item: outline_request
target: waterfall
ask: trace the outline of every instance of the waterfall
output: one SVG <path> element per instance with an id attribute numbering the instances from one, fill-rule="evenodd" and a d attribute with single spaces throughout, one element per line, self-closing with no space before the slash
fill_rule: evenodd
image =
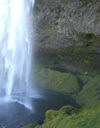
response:
<path id="1" fill-rule="evenodd" d="M 33 18 L 31 12 L 34 5 L 34 0 L 0 0 L 0 102 L 5 101 L 15 101 L 25 105 L 28 107 L 31 107 L 31 102 L 29 97 L 31 97 L 32 93 L 33 92 L 34 92 L 33 88 L 31 85 L 30 79 L 32 60 L 32 50 L 34 41 L 34 32 L 32 28 L 32 20 Z"/>

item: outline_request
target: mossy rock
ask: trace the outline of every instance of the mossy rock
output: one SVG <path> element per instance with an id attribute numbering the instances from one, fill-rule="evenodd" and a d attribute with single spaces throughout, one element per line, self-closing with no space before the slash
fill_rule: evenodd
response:
<path id="1" fill-rule="evenodd" d="M 56 29 L 52 29 L 48 28 L 50 29 L 45 29 L 40 33 L 43 34 L 48 34 L 48 35 L 52 34 L 57 31 Z"/>
<path id="2" fill-rule="evenodd" d="M 99 2 L 99 0 L 79 0 L 84 4 L 82 5 L 86 6 L 90 3 L 93 4 L 97 2 Z"/>
<path id="3" fill-rule="evenodd" d="M 88 39 L 85 44 L 84 42 L 84 45 L 84 46 L 75 47 L 61 48 L 53 50 L 44 50 L 44 49 L 36 55 L 38 56 L 36 58 L 35 56 L 35 61 L 36 65 L 37 65 L 41 64 L 42 66 L 43 67 L 44 67 L 54 70 L 66 72 L 71 72 L 75 73 L 85 71 L 85 70 L 88 71 L 96 71 L 94 70 L 98 71 L 99 70 L 100 72 L 100 65 L 99 67 L 100 61 L 100 56 L 99 51 L 100 53 L 100 47 L 98 46 L 94 46 L 95 43 L 92 43 L 96 41 L 92 41 L 91 46 L 86 46 L 87 42 L 88 44 Z M 98 38 L 98 42 L 97 44 L 99 45 L 100 40 Z M 93 38 L 95 38 L 94 36 Z M 81 41 L 83 42 L 85 41 Z"/>
<path id="4" fill-rule="evenodd" d="M 68 4 L 68 0 L 59 0 L 62 2 L 60 3 Z"/>
<path id="5" fill-rule="evenodd" d="M 66 105 L 68 106 L 63 106 L 59 111 L 59 113 L 71 115 L 71 114 L 79 112 L 78 111 L 78 109 L 73 107 L 74 106 Z"/>
<path id="6" fill-rule="evenodd" d="M 41 127 L 43 126 L 39 125 L 34 128 L 43 128 Z"/>
<path id="7" fill-rule="evenodd" d="M 46 120 L 46 121 L 43 126 L 40 127 L 43 128 L 99 128 L 100 126 L 100 107 L 96 107 L 95 109 L 88 109 L 80 110 L 80 108 L 77 114 L 76 112 L 69 115 L 66 113 L 66 109 L 67 107 L 70 108 L 72 107 L 64 106 L 64 107 L 57 111 L 55 112 L 58 112 L 57 116 L 55 116 L 50 120 Z M 61 110 L 65 111 L 66 114 L 62 115 L 61 112 L 62 112 Z M 54 115 L 54 111 L 53 111 L 50 113 Z M 50 116 L 52 117 L 51 114 Z"/>
<path id="8" fill-rule="evenodd" d="M 29 124 L 29 125 L 21 127 L 22 128 L 35 128 L 36 125 L 34 124 Z"/>
<path id="9" fill-rule="evenodd" d="M 42 87 L 52 90 L 59 92 L 66 93 L 73 93 L 78 91 L 80 87 L 79 87 L 77 79 L 73 74 L 69 73 L 65 73 L 57 71 L 44 68 L 38 67 L 35 68 L 35 74 L 34 72 L 35 76 L 35 80 L 34 78 L 36 85 L 40 85 Z"/>
<path id="10" fill-rule="evenodd" d="M 86 46 L 95 46 L 96 44 L 100 46 L 100 36 L 97 36 L 92 33 L 86 33 L 88 34 L 84 33 L 79 33 L 78 35 L 80 39 L 84 44 Z"/>
<path id="11" fill-rule="evenodd" d="M 78 111 L 78 109 L 73 107 L 69 105 L 65 105 L 67 106 L 64 106 L 60 109 L 58 111 L 56 110 L 48 110 L 45 115 L 45 119 L 46 117 L 45 122 L 50 121 L 56 118 L 60 115 L 64 116 L 65 115 L 70 115 L 74 113 L 77 113 Z"/>
<path id="12" fill-rule="evenodd" d="M 100 105 L 100 75 L 96 75 L 96 76 L 91 77 L 89 81 L 85 84 L 83 88 L 78 94 L 75 98 L 80 105 L 84 107 L 89 107 L 89 108 L 97 106 L 99 103 Z"/>
<path id="13" fill-rule="evenodd" d="M 46 121 L 48 121 L 52 120 L 58 116 L 58 111 L 54 110 L 48 110 L 45 115 Z"/>
<path id="14" fill-rule="evenodd" d="M 66 113 L 66 111 L 66 109 L 68 113 L 68 111 L 72 111 L 76 109 L 77 108 L 74 108 L 70 106 L 63 106 L 62 108 L 57 111 L 55 110 L 49 110 L 46 112 L 46 116 L 45 123 L 43 125 L 39 125 L 34 128 L 100 128 L 100 106 L 95 107 L 97 108 L 87 109 L 79 109 L 77 113 L 77 111 L 74 111 L 74 112 L 70 114 Z M 22 127 L 25 128 L 31 128 L 28 126 L 26 127 Z M 63 115 L 62 113 L 63 111 Z"/>

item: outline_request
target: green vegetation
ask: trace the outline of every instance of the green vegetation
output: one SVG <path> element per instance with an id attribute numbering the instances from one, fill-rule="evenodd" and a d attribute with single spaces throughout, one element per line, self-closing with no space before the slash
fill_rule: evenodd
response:
<path id="1" fill-rule="evenodd" d="M 84 6 L 86 6 L 90 3 L 95 3 L 100 1 L 98 0 L 80 0 Z M 67 4 L 68 4 L 68 0 L 61 0 L 62 3 Z M 69 0 L 69 1 L 70 1 L 71 0 Z"/>
<path id="2" fill-rule="evenodd" d="M 77 109 L 71 106 L 63 106 L 62 108 L 57 111 L 58 110 L 48 110 L 45 115 L 45 120 L 43 125 L 39 125 L 35 127 L 33 126 L 32 128 L 100 128 L 100 107 L 96 107 L 95 109 Z M 25 127 L 22 128 L 30 128 L 29 126 Z"/>
<path id="3" fill-rule="evenodd" d="M 71 94 L 71 95 L 76 102 L 81 106 L 81 109 L 78 109 L 71 106 L 64 106 L 59 110 L 48 110 L 45 115 L 45 117 L 44 124 L 41 123 L 42 125 L 34 126 L 33 124 L 22 128 L 99 128 L 100 126 L 100 107 L 98 107 L 100 104 L 100 55 L 96 48 L 100 49 L 100 37 L 93 34 L 89 34 L 81 33 L 78 36 L 80 37 L 80 41 L 83 42 L 84 45 L 80 47 L 61 48 L 52 50 L 47 49 L 47 50 L 43 49 L 38 52 L 37 56 L 35 56 L 35 62 L 36 64 L 34 74 L 35 74 L 34 79 L 37 86 L 40 86 L 47 89 L 53 90 L 53 91 L 67 94 Z M 47 33 L 51 33 L 51 31 L 44 31 Z"/>
<path id="4" fill-rule="evenodd" d="M 20 127 L 23 128 L 35 128 L 36 125 L 34 124 L 29 124 L 28 126 Z"/>
<path id="5" fill-rule="evenodd" d="M 83 42 L 83 46 L 79 46 L 79 47 L 74 46 L 69 48 L 49 49 L 45 50 L 45 49 L 40 50 L 35 58 L 35 62 L 37 66 L 35 68 L 35 84 L 44 88 L 52 90 L 58 92 L 67 94 L 71 94 L 71 95 L 76 102 L 81 106 L 81 109 L 77 109 L 70 106 L 64 106 L 59 110 L 49 110 L 46 112 L 44 124 L 41 127 L 41 125 L 34 127 L 37 128 L 99 128 L 100 126 L 100 107 L 96 107 L 100 105 L 100 56 L 99 52 L 100 46 L 100 36 L 97 36 L 92 33 L 87 34 L 85 33 L 79 33 L 78 36 L 80 41 Z M 92 1 L 91 0 L 90 0 L 83 4 L 87 4 Z M 61 1 L 65 2 L 68 0 L 63 0 Z"/>
<path id="6" fill-rule="evenodd" d="M 100 74 L 92 77 L 91 77 L 89 81 L 85 84 L 83 88 L 78 94 L 76 97 L 77 102 L 83 107 L 89 107 L 87 108 L 96 107 L 99 103 L 100 105 Z"/>
<path id="7" fill-rule="evenodd" d="M 71 94 L 78 104 L 82 107 L 88 107 L 86 108 L 96 107 L 99 103 L 100 105 L 100 79 L 99 81 L 100 75 L 100 56 L 99 52 L 100 44 L 100 36 L 95 36 L 97 35 L 91 34 L 80 33 L 77 35 L 81 38 L 80 39 L 84 44 L 84 46 L 78 47 L 72 46 L 74 47 L 66 48 L 62 48 L 51 50 L 48 49 L 47 51 L 44 49 L 43 49 L 37 54 L 38 58 L 35 57 L 36 66 L 38 64 L 40 65 L 35 67 L 35 79 L 36 85 L 38 85 L 44 88 L 63 93 Z"/>
<path id="8" fill-rule="evenodd" d="M 98 72 L 87 72 L 79 73 L 73 74 L 75 73 L 62 72 L 41 67 L 37 66 L 36 68 L 35 66 L 35 81 L 36 85 L 40 86 L 44 88 L 52 90 L 58 92 L 67 94 L 71 94 L 73 97 L 81 107 L 88 107 L 86 108 L 96 107 L 100 102 L 100 73 Z"/>
<path id="9" fill-rule="evenodd" d="M 43 34 L 51 34 L 55 32 L 56 32 L 56 28 L 55 30 L 53 29 L 45 29 L 40 33 Z"/>
<path id="10" fill-rule="evenodd" d="M 45 87 L 45 88 L 53 90 L 64 93 L 71 93 L 75 92 L 74 93 L 78 91 L 80 87 L 79 88 L 78 82 L 76 77 L 70 73 L 64 73 L 57 71 L 52 70 L 45 68 L 36 67 L 35 70 L 35 81 L 36 85 L 40 85 L 41 87 Z"/>
<path id="11" fill-rule="evenodd" d="M 50 111 L 52 110 L 47 111 L 46 116 L 45 124 L 41 127 L 39 128 L 99 128 L 100 126 L 100 108 L 93 109 L 87 110 L 89 109 L 85 110 L 80 110 L 79 113 L 77 109 L 77 111 L 73 108 L 72 110 L 72 106 L 70 110 L 69 111 L 70 106 L 68 109 L 68 112 L 67 110 L 67 106 L 65 106 L 65 109 L 61 110 L 61 109 L 57 111 Z M 49 120 L 48 118 L 49 115 Z M 50 117 L 51 115 L 51 119 Z M 72 111 L 74 112 L 71 112 Z"/>
<path id="12" fill-rule="evenodd" d="M 100 65 L 99 67 L 100 61 L 100 54 L 98 54 L 99 48 L 98 46 L 96 50 L 96 47 L 92 46 L 80 46 L 82 47 L 78 47 L 62 48 L 52 50 L 48 49 L 47 50 L 43 49 L 37 53 L 37 56 L 35 58 L 36 65 L 39 64 L 41 64 L 43 68 L 44 67 L 52 69 L 55 69 L 59 71 L 65 71 L 78 72 L 79 70 L 79 73 L 81 68 L 81 72 L 92 71 L 99 70 L 100 72 Z"/>
<path id="13" fill-rule="evenodd" d="M 61 3 L 68 4 L 68 0 L 61 0 Z"/>
<path id="14" fill-rule="evenodd" d="M 100 1 L 98 0 L 80 0 L 83 4 L 84 5 L 86 6 L 87 5 L 90 3 L 95 3 Z"/>
<path id="15" fill-rule="evenodd" d="M 79 33 L 78 35 L 80 39 L 84 44 L 86 46 L 90 46 L 99 45 L 100 48 L 100 36 L 97 36 L 92 33 L 87 34 L 85 33 Z"/>

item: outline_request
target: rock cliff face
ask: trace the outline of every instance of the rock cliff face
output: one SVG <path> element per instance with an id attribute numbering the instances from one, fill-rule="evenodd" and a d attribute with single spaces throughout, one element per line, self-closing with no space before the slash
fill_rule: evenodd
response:
<path id="1" fill-rule="evenodd" d="M 37 42 L 36 45 L 41 48 L 62 48 L 72 46 L 84 46 L 82 45 L 91 46 L 99 46 L 100 42 L 100 1 L 98 0 L 36 0 L 35 7 L 35 22 L 37 26 L 36 29 L 37 38 Z"/>

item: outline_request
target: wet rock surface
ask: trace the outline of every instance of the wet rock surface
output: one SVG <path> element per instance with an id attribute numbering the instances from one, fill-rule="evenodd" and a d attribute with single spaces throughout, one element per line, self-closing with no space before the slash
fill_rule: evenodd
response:
<path id="1" fill-rule="evenodd" d="M 91 1 L 93 0 L 88 1 L 78 0 L 49 0 L 36 0 L 35 7 L 35 18 L 36 22 L 35 22 L 37 26 L 36 30 L 37 36 L 37 41 L 36 45 L 41 48 L 59 48 L 73 46 L 83 46 L 85 42 L 83 38 L 80 38 L 85 35 L 88 36 L 88 34 L 92 34 L 96 36 L 97 38 L 100 34 L 100 2 L 99 0 Z M 96 40 L 94 40 L 93 43 L 96 43 Z M 100 43 L 98 44 L 97 42 L 97 45 L 99 45 Z M 99 43 L 100 41 L 100 40 L 98 41 Z"/>

